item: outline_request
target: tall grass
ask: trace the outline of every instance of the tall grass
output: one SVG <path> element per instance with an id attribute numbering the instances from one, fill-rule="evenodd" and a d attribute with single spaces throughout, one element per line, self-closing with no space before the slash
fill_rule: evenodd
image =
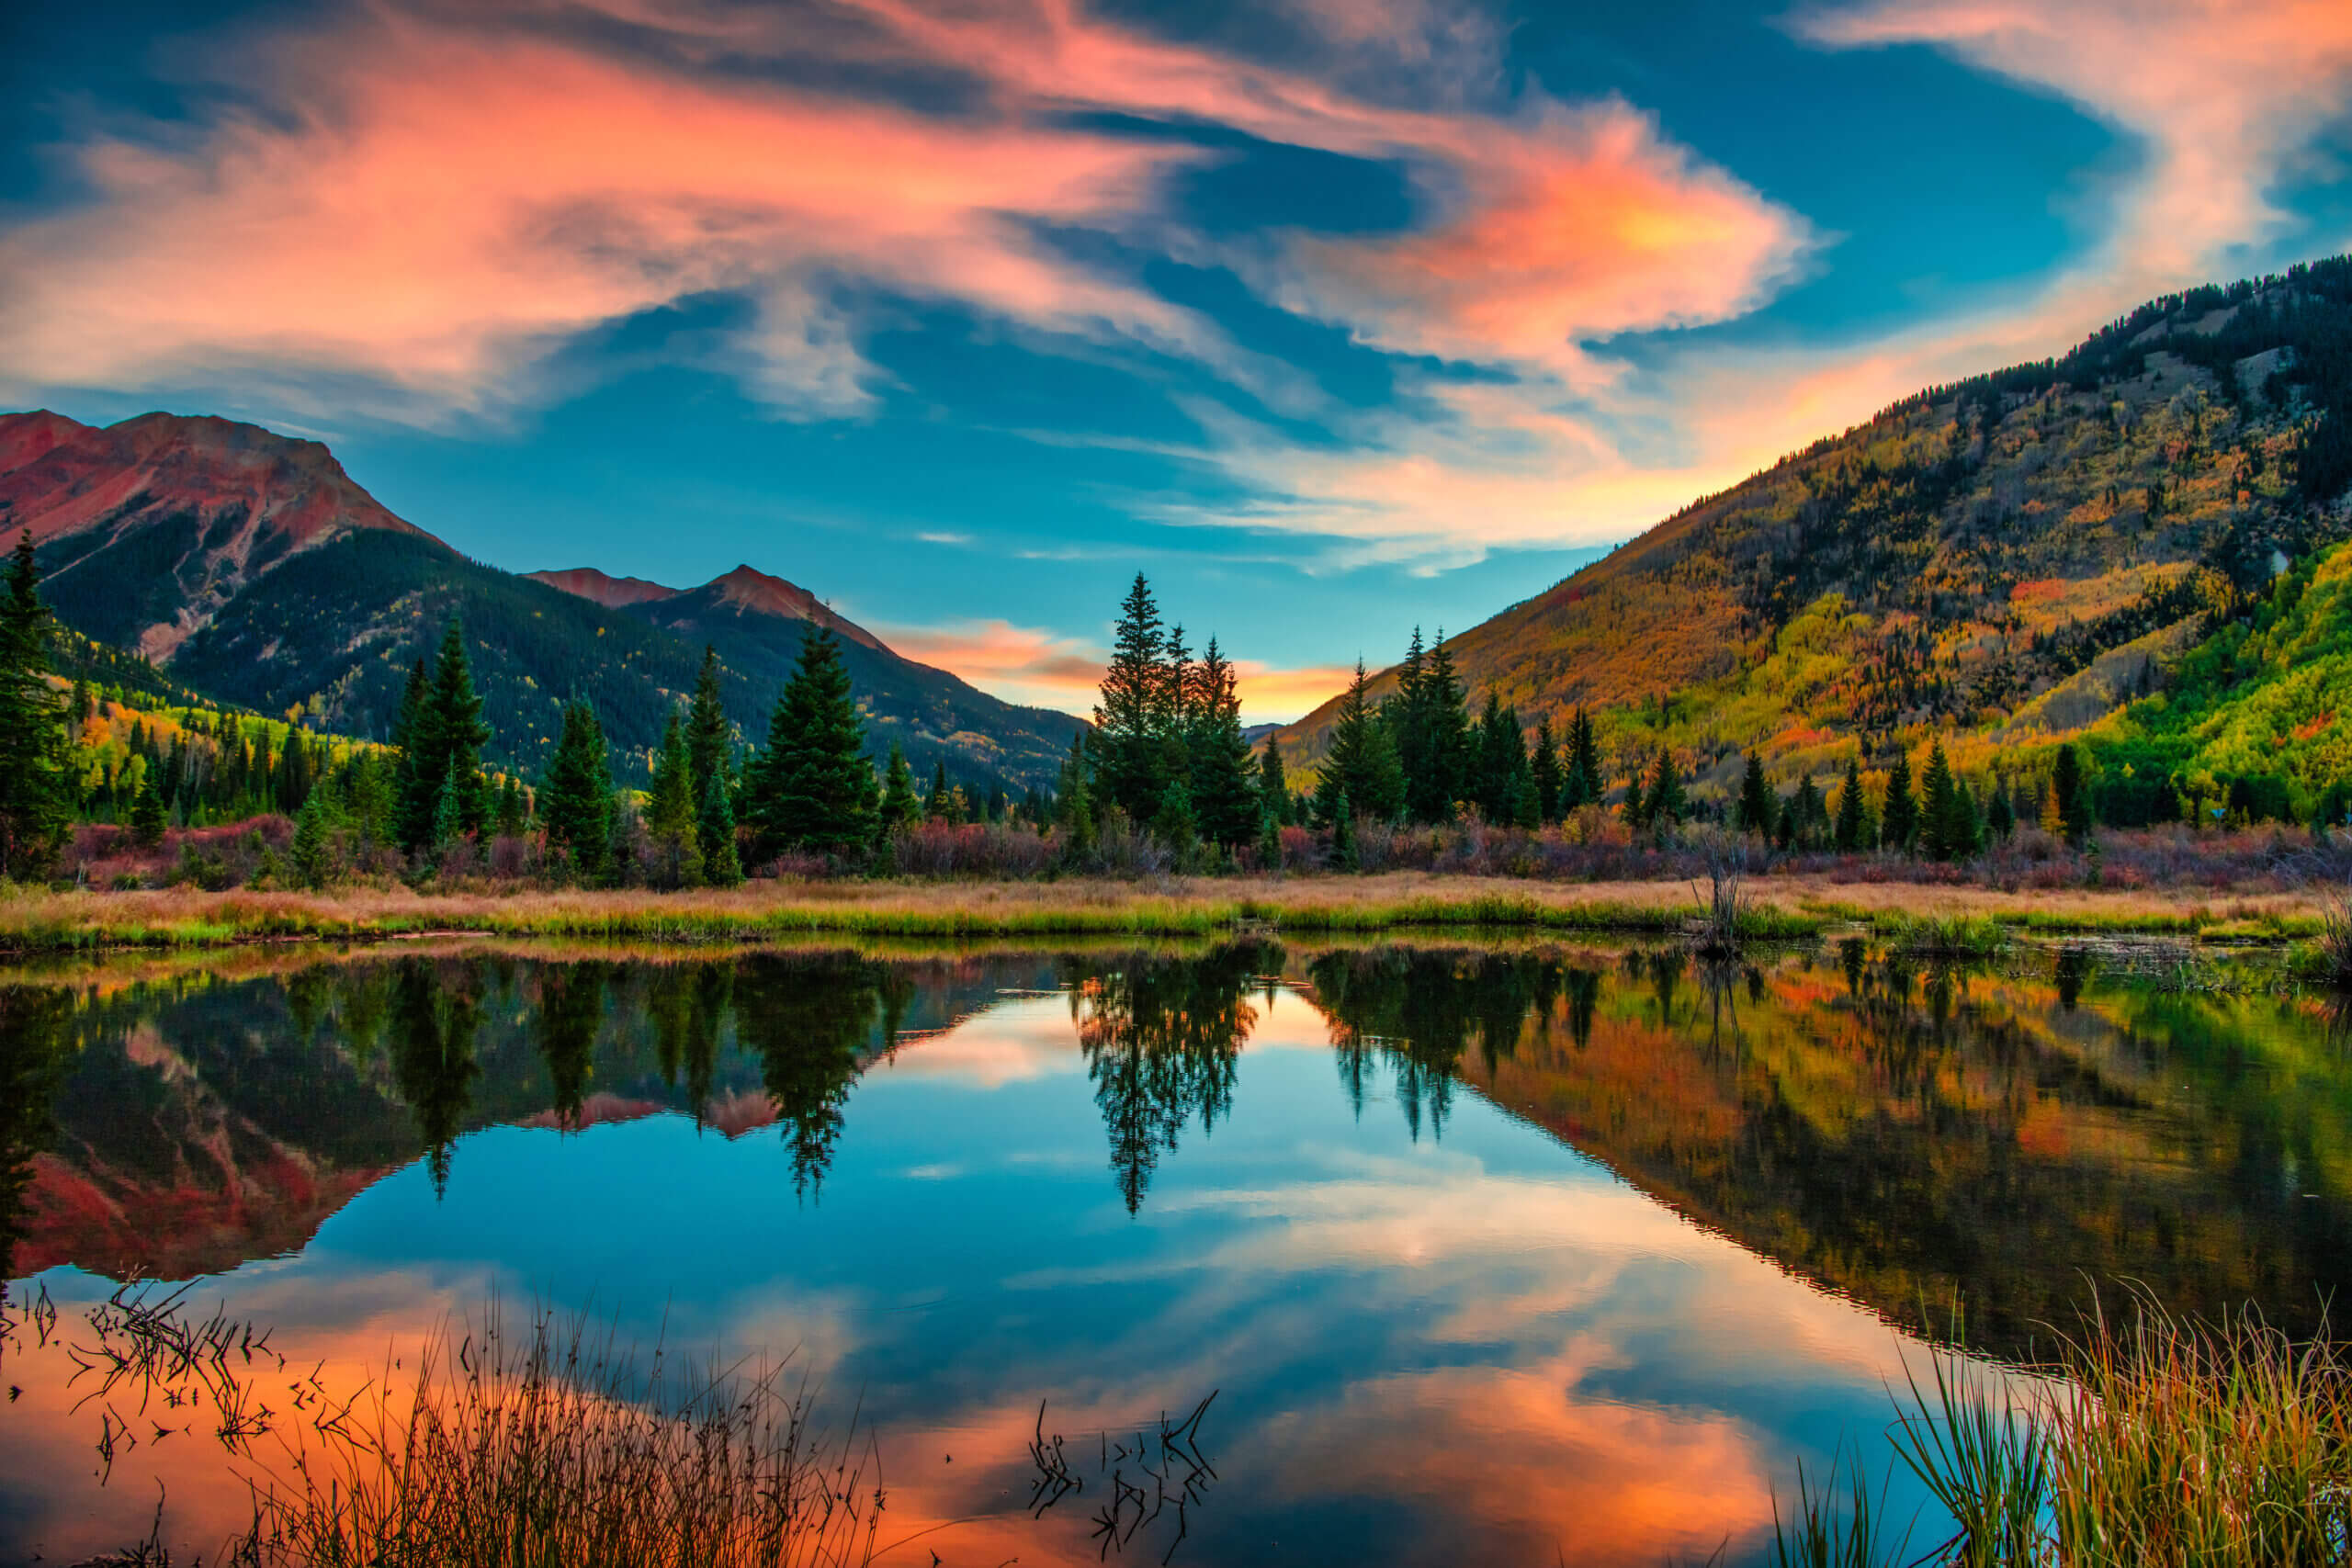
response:
<path id="1" fill-rule="evenodd" d="M 297 1452 L 289 1479 L 254 1485 L 254 1525 L 232 1556 L 246 1564 L 313 1568 L 839 1568 L 873 1560 L 884 1503 L 876 1458 L 852 1432 L 829 1437 L 815 1423 L 807 1393 L 786 1393 L 775 1371 L 744 1376 L 708 1367 L 680 1380 L 658 1349 L 643 1368 L 607 1334 L 539 1314 L 518 1338 L 506 1336 L 494 1305 L 482 1326 L 453 1345 L 447 1330 L 431 1341 L 404 1396 L 379 1384 L 373 1407 L 340 1424 L 324 1447 Z"/>
<path id="2" fill-rule="evenodd" d="M 1913 1378 L 1892 1436 L 1897 1452 L 1954 1521 L 1954 1533 L 1920 1561 L 1959 1568 L 2316 1568 L 2352 1562 L 2352 1364 L 2325 1338 L 2299 1347 L 2250 1314 L 2214 1326 L 2188 1324 L 2143 1299 L 2127 1325 L 2095 1315 L 2077 1337 L 2063 1341 L 2049 1378 L 2010 1400 L 1984 1370 L 1950 1352 L 1936 1352 L 1928 1386 Z M 1830 1486 L 1815 1492 L 1801 1477 L 1792 1529 L 1778 1532 L 1777 1560 L 1784 1568 L 1830 1562 L 1893 1567 L 1905 1560 L 1868 1535 L 1875 1516 Z"/>

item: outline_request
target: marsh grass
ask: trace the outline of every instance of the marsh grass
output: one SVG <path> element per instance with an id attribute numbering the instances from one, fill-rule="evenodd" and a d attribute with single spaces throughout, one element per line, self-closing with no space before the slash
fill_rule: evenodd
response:
<path id="1" fill-rule="evenodd" d="M 831 1434 L 817 1422 L 809 1389 L 786 1390 L 781 1367 L 749 1372 L 711 1364 L 682 1371 L 657 1348 L 645 1363 L 585 1322 L 539 1314 L 510 1337 L 494 1305 L 481 1325 L 456 1340 L 447 1329 L 428 1342 L 413 1375 L 389 1375 L 324 1438 L 293 1450 L 277 1478 L 254 1483 L 254 1525 L 231 1557 L 257 1568 L 555 1568 L 591 1563 L 609 1568 L 839 1568 L 873 1560 L 885 1501 L 876 1453 L 855 1428 Z"/>
<path id="2" fill-rule="evenodd" d="M 1967 1568 L 2312 1568 L 2352 1562 L 2352 1366 L 2330 1339 L 2298 1346 L 2249 1314 L 2214 1327 L 2186 1323 L 2141 1298 L 2128 1325 L 2095 1314 L 2077 1336 L 2063 1341 L 2047 1375 L 2011 1397 L 1987 1370 L 1951 1352 L 1935 1350 L 1927 1383 L 1913 1376 L 1891 1436 L 1897 1453 L 1953 1520 L 1954 1533 L 1917 1562 Z M 1833 1483 L 1816 1490 L 1801 1476 L 1792 1528 L 1776 1533 L 1780 1564 L 1896 1564 L 1906 1561 L 1871 1536 L 1876 1514 Z"/>
<path id="3" fill-rule="evenodd" d="M 1649 934 L 1679 931 L 1701 913 L 1679 885 L 1542 890 L 1498 880 L 1396 877 L 1260 884 L 1168 882 L 1158 887 L 1125 883 L 894 884 L 888 882 L 759 884 L 736 891 L 668 895 L 639 891 L 418 894 L 399 886 L 322 894 L 177 890 L 127 894 L 17 892 L 0 897 L 0 951 L 28 953 L 210 946 L 236 942 L 383 940 L 443 933 L 525 938 L 630 939 L 676 944 L 752 942 L 821 935 L 864 938 L 984 938 L 1119 935 L 1216 937 L 1244 922 L 1294 933 L 1367 933 L 1434 927 Z M 1781 937 L 1814 934 L 1825 922 L 1803 911 L 1757 908 L 1742 915 L 1748 934 Z"/>

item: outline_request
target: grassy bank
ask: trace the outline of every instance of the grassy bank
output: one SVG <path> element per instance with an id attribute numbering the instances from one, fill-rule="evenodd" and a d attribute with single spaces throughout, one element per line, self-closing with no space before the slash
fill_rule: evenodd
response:
<path id="1" fill-rule="evenodd" d="M 754 942 L 800 937 L 978 939 L 1221 935 L 1250 925 L 1298 934 L 1365 934 L 1441 928 L 1636 934 L 1679 933 L 1702 917 L 1698 889 L 1686 881 L 1542 884 L 1502 878 L 1400 873 L 1374 876 L 1029 882 L 766 881 L 727 891 L 413 891 L 398 884 L 322 893 L 169 890 L 118 893 L 16 891 L 0 897 L 0 952 L 21 954 L 285 941 L 375 941 L 438 933 L 693 943 Z M 2015 933 L 2143 933 L 2284 942 L 2318 933 L 2323 909 L 2317 897 L 2275 893 L 2209 908 L 2147 892 L 2007 893 L 1986 888 L 1888 884 L 1856 885 L 1778 876 L 1759 886 L 1741 915 L 1743 935 L 1757 940 L 1801 938 L 1855 924 L 1923 952 L 1987 952 Z"/>

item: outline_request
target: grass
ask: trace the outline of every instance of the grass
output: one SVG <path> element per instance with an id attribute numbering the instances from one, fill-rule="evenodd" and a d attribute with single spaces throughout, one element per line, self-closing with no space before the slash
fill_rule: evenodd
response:
<path id="1" fill-rule="evenodd" d="M 370 1407 L 349 1417 L 324 1444 L 299 1453 L 287 1481 L 254 1484 L 254 1524 L 230 1556 L 254 1568 L 516 1568 L 591 1563 L 623 1568 L 842 1568 L 873 1560 L 885 1501 L 876 1455 L 851 1432 L 831 1439 L 813 1421 L 808 1395 L 784 1392 L 775 1370 L 750 1377 L 708 1368 L 678 1382 L 658 1350 L 647 1367 L 575 1318 L 566 1326 L 543 1314 L 510 1340 L 493 1306 L 484 1325 L 455 1345 L 446 1328 L 428 1343 L 405 1394 L 395 1398 L 386 1379 Z"/>
<path id="2" fill-rule="evenodd" d="M 1884 1548 L 1873 1502 L 1857 1480 L 1815 1487 L 1802 1476 L 1791 1521 L 1776 1525 L 1777 1562 L 1878 1568 L 1916 1561 L 1963 1568 L 2283 1568 L 2352 1562 L 2352 1363 L 2327 1339 L 2299 1347 L 2249 1315 L 2215 1327 L 2188 1324 L 2141 1299 L 2128 1325 L 2095 1315 L 2020 1398 L 2005 1397 L 1987 1371 L 1950 1352 L 1935 1352 L 1927 1387 L 1914 1378 L 1891 1435 L 1897 1455 L 1939 1501 L 1954 1532 L 1921 1560 Z"/>
<path id="3" fill-rule="evenodd" d="M 513 937 L 636 939 L 672 943 L 743 942 L 806 936 L 962 938 L 1220 935 L 1247 921 L 1294 933 L 1370 933 L 1438 927 L 1599 932 L 1678 932 L 1702 914 L 1679 883 L 1532 890 L 1523 882 L 1401 874 L 1269 884 L 1238 882 L 922 884 L 863 881 L 755 884 L 738 890 L 661 894 L 635 890 L 420 895 L 400 887 L 319 894 L 176 890 L 118 894 L 17 892 L 0 900 L 0 951 L 26 953 L 305 940 L 368 941 L 449 932 Z M 1825 922 L 1805 912 L 1759 905 L 1742 914 L 1743 935 L 1784 939 L 1817 933 Z"/>
<path id="4" fill-rule="evenodd" d="M 634 940 L 674 944 L 749 943 L 825 936 L 874 940 L 1218 936 L 1247 921 L 1291 934 L 1364 934 L 1446 927 L 1501 931 L 1669 934 L 1702 928 L 1709 913 L 1688 882 L 1535 883 L 1510 878 L 1400 872 L 1356 877 L 938 882 L 862 879 L 757 882 L 730 891 L 560 890 L 416 892 L 397 884 L 313 893 L 179 889 L 116 893 L 0 889 L 0 954 L 70 953 L 124 948 L 208 948 L 240 942 L 388 940 L 441 933 L 532 939 Z M 1861 924 L 1924 951 L 1984 953 L 1997 946 L 1994 932 L 2179 934 L 2218 940 L 2279 942 L 2325 934 L 2325 907 L 2310 893 L 2241 897 L 2221 912 L 2147 891 L 2021 893 L 1910 884 L 1838 884 L 1809 875 L 1749 878 L 1737 894 L 1737 931 L 1742 940 L 1802 940 L 1839 923 Z"/>

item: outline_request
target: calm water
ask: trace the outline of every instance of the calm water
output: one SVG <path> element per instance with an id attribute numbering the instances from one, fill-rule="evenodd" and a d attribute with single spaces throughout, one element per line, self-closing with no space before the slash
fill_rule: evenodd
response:
<path id="1" fill-rule="evenodd" d="M 290 1364 L 365 1371 L 492 1299 L 589 1309 L 648 1343 L 799 1357 L 842 1416 L 863 1410 L 890 1486 L 886 1540 L 944 1523 L 886 1562 L 1093 1562 L 1100 1485 L 1033 1518 L 1028 1447 L 1040 1408 L 1091 1465 L 1109 1432 L 1217 1396 L 1200 1429 L 1204 1477 L 1178 1562 L 1640 1563 L 1755 1554 L 1799 1461 L 1879 1438 L 1922 1309 L 1997 1357 L 2074 1318 L 2091 1280 L 2132 1279 L 2186 1312 L 2257 1302 L 2273 1321 L 2305 1328 L 2352 1274 L 2352 1066 L 2325 1007 L 2224 968 L 2225 993 L 2135 980 L 2159 954 L 2029 955 L 1993 970 L 1926 967 L 1836 943 L 1710 974 L 1675 953 L 1534 945 L 991 953 L 528 956 L 462 947 L 398 955 L 238 954 L 215 970 L 138 959 L 9 976 L 0 987 L 0 1198 L 17 1308 L 44 1292 L 62 1315 L 47 1349 L 23 1323 L 0 1353 L 0 1562 L 63 1561 L 143 1537 L 164 1485 L 166 1537 L 209 1550 L 243 1517 L 243 1492 L 217 1446 L 126 1407 L 110 1469 L 96 1447 L 111 1416 L 69 1357 L 86 1310 L 130 1278 L 198 1281 L 188 1300 L 266 1325 Z M 1172 1542 L 1162 1519 L 1112 1557 L 1156 1563 Z"/>

